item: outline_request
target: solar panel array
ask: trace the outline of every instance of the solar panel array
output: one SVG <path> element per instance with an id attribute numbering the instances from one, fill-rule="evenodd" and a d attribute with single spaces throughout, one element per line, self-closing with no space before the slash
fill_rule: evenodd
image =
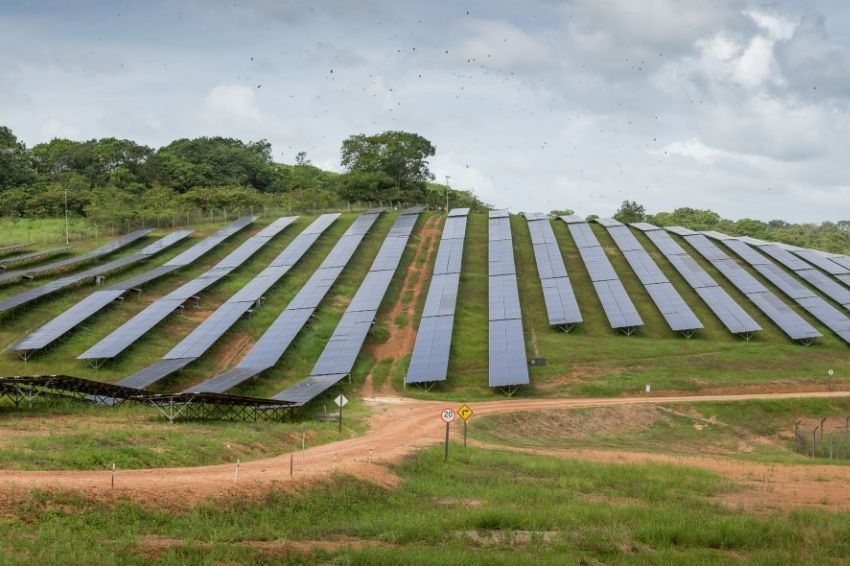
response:
<path id="1" fill-rule="evenodd" d="M 542 287 L 545 304 L 550 325 L 559 325 L 568 329 L 574 325 L 582 322 L 582 316 L 556 239 L 547 215 L 538 213 L 526 214 L 526 219 L 530 232 L 534 254 Z"/>
<path id="2" fill-rule="evenodd" d="M 423 208 L 415 207 L 403 211 L 390 230 L 371 267 L 308 377 L 272 397 L 276 400 L 293 402 L 296 406 L 303 405 L 337 383 L 350 373 L 368 332 L 373 324 L 377 311 L 400 261 L 411 232 Z"/>
<path id="3" fill-rule="evenodd" d="M 560 217 L 566 223 L 589 274 L 590 278 L 610 325 L 614 329 L 618 329 L 627 334 L 631 334 L 637 327 L 642 326 L 643 322 L 614 269 L 594 233 L 585 220 L 577 216 L 573 215 Z"/>
<path id="4" fill-rule="evenodd" d="M 845 342 L 850 344 L 850 318 L 841 312 L 773 262 L 767 257 L 759 253 L 746 243 L 738 239 L 728 237 L 720 240 L 757 271 L 814 317 L 829 328 Z"/>
<path id="5" fill-rule="evenodd" d="M 376 211 L 360 215 L 341 237 L 320 266 L 251 349 L 233 369 L 226 371 L 190 388 L 186 392 L 222 393 L 274 366 L 306 324 L 343 270 L 380 214 Z"/>
<path id="6" fill-rule="evenodd" d="M 295 216 L 279 218 L 249 238 L 235 250 L 204 273 L 154 302 L 79 356 L 78 359 L 104 360 L 114 358 L 187 301 L 225 276 L 235 269 L 271 240 L 275 236 L 297 219 Z M 124 284 L 125 289 L 136 286 Z"/>
<path id="7" fill-rule="evenodd" d="M 756 332 L 762 330 L 756 321 L 666 232 L 658 227 L 647 223 L 636 223 L 631 225 L 642 230 L 686 281 L 732 334 L 740 335 L 748 339 Z"/>
<path id="8" fill-rule="evenodd" d="M 509 388 L 529 384 L 529 379 L 519 296 L 509 216 L 505 210 L 494 210 L 489 212 L 489 253 L 488 257 L 489 291 L 489 387 Z"/>
<path id="9" fill-rule="evenodd" d="M 79 283 L 87 279 L 100 277 L 148 258 L 160 252 L 189 235 L 191 231 L 181 230 L 169 234 L 139 251 L 134 254 L 91 268 L 87 270 L 54 280 L 44 285 L 29 290 L 0 302 L 0 312 L 4 312 L 15 308 Z"/>
<path id="10" fill-rule="evenodd" d="M 599 223 L 603 224 L 659 310 L 667 323 L 674 332 L 679 332 L 689 336 L 696 330 L 703 328 L 701 322 L 648 253 L 634 236 L 628 227 L 613 219 L 600 219 Z"/>
<path id="11" fill-rule="evenodd" d="M 5 270 L 11 265 L 18 263 L 34 262 L 37 260 L 53 255 L 68 252 L 69 248 L 68 245 L 54 248 L 32 252 L 22 254 L 3 258 L 0 262 L 0 269 Z"/>
<path id="12" fill-rule="evenodd" d="M 134 242 L 150 233 L 154 229 L 142 229 L 129 233 L 98 248 L 86 253 L 29 269 L 25 270 L 21 270 L 0 274 L 0 283 L 8 281 L 20 279 L 20 278 L 58 270 L 95 259 L 111 253 Z"/>
<path id="13" fill-rule="evenodd" d="M 160 266 L 127 280 L 120 282 L 105 290 L 96 291 L 44 325 L 9 347 L 14 351 L 32 351 L 42 349 L 50 344 L 109 304 L 122 296 L 127 291 L 178 269 L 191 263 L 227 238 L 241 230 L 256 219 L 256 217 L 244 217 L 217 231 L 186 251 Z"/>
<path id="14" fill-rule="evenodd" d="M 262 299 L 264 293 L 290 270 L 319 237 L 337 218 L 339 214 L 328 214 L 319 217 L 303 231 L 262 271 L 218 308 L 197 327 L 166 354 L 161 361 L 148 366 L 121 380 L 116 384 L 141 389 L 150 385 L 199 358 L 234 324 Z"/>
<path id="15" fill-rule="evenodd" d="M 850 310 L 850 289 L 827 276 L 822 272 L 781 246 L 771 243 L 763 242 L 758 244 L 758 249 L 765 253 L 792 271 L 799 277 L 807 282 L 846 309 Z"/>
<path id="16" fill-rule="evenodd" d="M 469 208 L 451 210 L 446 220 L 437 254 L 430 284 L 406 376 L 405 383 L 425 383 L 446 380 L 462 261 L 462 255 Z"/>
<path id="17" fill-rule="evenodd" d="M 665 228 L 671 232 L 680 235 L 721 273 L 784 332 L 793 340 L 808 343 L 821 335 L 818 331 L 784 303 L 729 256 L 713 243 L 703 234 L 679 227 Z"/>

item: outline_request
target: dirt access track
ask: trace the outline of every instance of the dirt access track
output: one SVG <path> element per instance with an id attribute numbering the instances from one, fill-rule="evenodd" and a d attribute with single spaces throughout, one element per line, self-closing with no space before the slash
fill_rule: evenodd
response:
<path id="1" fill-rule="evenodd" d="M 421 401 L 398 397 L 371 397 L 364 400 L 372 409 L 367 433 L 296 453 L 243 463 L 189 468 L 170 468 L 115 471 L 114 479 L 111 471 L 26 472 L 0 470 L 0 500 L 22 496 L 34 489 L 77 491 L 95 499 L 123 498 L 180 507 L 206 499 L 238 494 L 257 495 L 270 490 L 298 488 L 337 471 L 390 487 L 397 485 L 398 479 L 384 464 L 397 462 L 418 449 L 443 442 L 446 428 L 440 416 L 443 408 L 454 407 L 455 403 Z M 834 510 L 850 510 L 850 467 L 835 465 L 797 465 L 750 462 L 715 456 L 674 456 L 657 453 L 582 449 L 544 450 L 478 445 L 484 448 L 533 452 L 564 458 L 613 464 L 658 462 L 689 466 L 714 471 L 740 484 L 741 488 L 720 498 L 732 507 L 756 511 L 787 510 L 800 506 L 812 506 Z M 506 400 L 473 404 L 475 417 L 504 412 L 555 409 L 584 408 L 708 401 L 737 401 L 810 397 L 850 397 L 850 392 L 795 393 L 587 399 Z M 461 426 L 454 424 L 451 428 L 453 437 L 460 437 Z"/>

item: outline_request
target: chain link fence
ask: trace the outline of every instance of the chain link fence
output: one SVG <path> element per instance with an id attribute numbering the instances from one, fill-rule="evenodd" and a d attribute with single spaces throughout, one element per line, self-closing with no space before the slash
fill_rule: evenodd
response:
<path id="1" fill-rule="evenodd" d="M 814 424 L 797 421 L 795 425 L 795 452 L 814 458 L 850 460 L 850 416 L 842 417 L 823 418 L 819 423 Z"/>

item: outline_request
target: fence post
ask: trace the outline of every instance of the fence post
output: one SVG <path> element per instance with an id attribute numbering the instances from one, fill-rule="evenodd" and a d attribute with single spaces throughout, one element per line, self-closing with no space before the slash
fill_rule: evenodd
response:
<path id="1" fill-rule="evenodd" d="M 817 432 L 819 427 L 816 427 L 813 431 L 813 440 L 812 453 L 812 457 L 815 458 L 816 456 L 816 452 Z"/>

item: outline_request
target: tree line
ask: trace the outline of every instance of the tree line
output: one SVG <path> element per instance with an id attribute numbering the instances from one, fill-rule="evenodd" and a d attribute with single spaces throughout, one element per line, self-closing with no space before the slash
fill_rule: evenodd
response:
<path id="1" fill-rule="evenodd" d="M 644 206 L 634 201 L 625 200 L 612 217 L 624 223 L 647 222 L 659 226 L 681 226 L 694 230 L 714 230 L 735 236 L 744 235 L 769 241 L 775 241 L 837 253 L 850 253 L 850 219 L 833 222 L 794 224 L 779 219 L 764 221 L 746 218 L 738 220 L 724 219 L 714 211 L 689 208 L 678 208 L 671 212 L 660 212 L 648 215 Z"/>
<path id="2" fill-rule="evenodd" d="M 434 182 L 426 160 L 437 152 L 432 143 L 415 133 L 391 131 L 373 135 L 357 134 L 343 141 L 341 151 L 342 174 L 316 168 L 303 151 L 296 154 L 294 165 L 273 161 L 271 144 L 265 140 L 245 142 L 228 137 L 206 137 L 176 140 L 158 150 L 126 139 L 107 138 L 78 141 L 57 138 L 28 148 L 8 127 L 0 126 L 0 215 L 11 217 L 45 217 L 69 214 L 106 222 L 123 222 L 190 209 L 207 211 L 269 206 L 285 207 L 296 212 L 344 207 L 346 203 L 394 205 L 420 204 L 435 208 L 443 207 L 448 189 L 451 206 L 487 207 L 469 190 L 452 190 Z"/>

